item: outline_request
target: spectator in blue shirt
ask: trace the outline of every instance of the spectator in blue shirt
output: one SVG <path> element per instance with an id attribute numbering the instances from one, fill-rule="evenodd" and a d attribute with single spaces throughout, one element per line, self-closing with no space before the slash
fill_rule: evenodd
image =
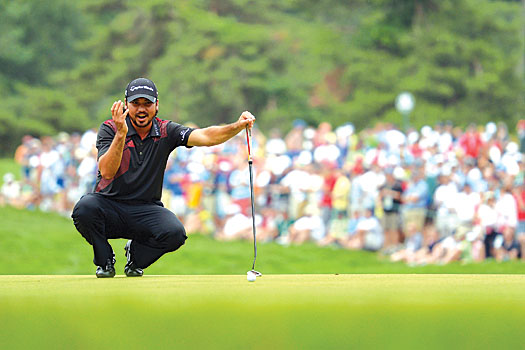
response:
<path id="1" fill-rule="evenodd" d="M 426 215 L 429 193 L 429 189 L 423 172 L 421 169 L 417 169 L 413 172 L 411 180 L 408 185 L 405 192 L 403 194 L 402 217 L 403 225 L 403 231 L 406 232 L 409 225 L 414 225 L 415 229 L 420 232 L 423 230 Z"/>

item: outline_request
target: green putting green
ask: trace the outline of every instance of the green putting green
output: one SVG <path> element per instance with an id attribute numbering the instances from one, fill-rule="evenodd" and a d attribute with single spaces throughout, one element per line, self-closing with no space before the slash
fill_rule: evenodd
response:
<path id="1" fill-rule="evenodd" d="M 523 346 L 522 318 L 525 313 L 525 275 L 365 275 L 326 275 L 264 275 L 251 284 L 244 275 L 170 275 L 127 278 L 121 275 L 113 279 L 97 279 L 92 275 L 56 276 L 0 276 L 0 349 L 135 349 L 190 348 L 205 349 L 228 348 L 274 349 L 411 348 L 519 348 Z"/>

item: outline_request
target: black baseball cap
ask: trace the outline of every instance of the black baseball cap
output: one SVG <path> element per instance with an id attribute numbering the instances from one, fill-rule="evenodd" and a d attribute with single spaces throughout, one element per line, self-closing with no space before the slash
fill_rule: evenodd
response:
<path id="1" fill-rule="evenodd" d="M 158 97 L 158 92 L 156 87 L 154 83 L 150 80 L 146 78 L 137 78 L 129 83 L 126 88 L 125 93 L 125 97 L 128 102 L 130 102 L 138 98 L 145 98 L 154 103 L 155 103 Z"/>

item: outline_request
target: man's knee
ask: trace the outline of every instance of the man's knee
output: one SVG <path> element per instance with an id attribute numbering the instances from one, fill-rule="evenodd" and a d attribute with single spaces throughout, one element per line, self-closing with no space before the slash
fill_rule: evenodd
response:
<path id="1" fill-rule="evenodd" d="M 89 195 L 85 195 L 77 202 L 72 212 L 72 216 L 73 222 L 79 233 L 92 245 L 92 240 L 90 234 L 92 226 L 100 212 L 100 204 L 95 196 Z"/>
<path id="2" fill-rule="evenodd" d="M 94 216 L 96 216 L 100 209 L 100 204 L 98 200 L 95 196 L 89 195 L 85 195 L 77 202 L 72 212 L 72 217 L 75 222 L 83 222 L 87 221 L 92 220 Z"/>
<path id="3" fill-rule="evenodd" d="M 174 251 L 176 250 L 184 244 L 187 237 L 185 229 L 182 225 L 183 224 L 178 224 L 173 227 L 167 232 L 166 237 L 166 248 L 170 251 Z"/>

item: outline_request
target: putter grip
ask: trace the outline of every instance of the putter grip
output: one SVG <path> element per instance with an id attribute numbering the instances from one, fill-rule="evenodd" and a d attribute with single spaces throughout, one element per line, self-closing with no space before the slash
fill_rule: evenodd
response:
<path id="1" fill-rule="evenodd" d="M 247 144 L 248 148 L 248 158 L 250 162 L 251 160 L 251 129 L 248 128 L 250 127 L 246 127 Z"/>

